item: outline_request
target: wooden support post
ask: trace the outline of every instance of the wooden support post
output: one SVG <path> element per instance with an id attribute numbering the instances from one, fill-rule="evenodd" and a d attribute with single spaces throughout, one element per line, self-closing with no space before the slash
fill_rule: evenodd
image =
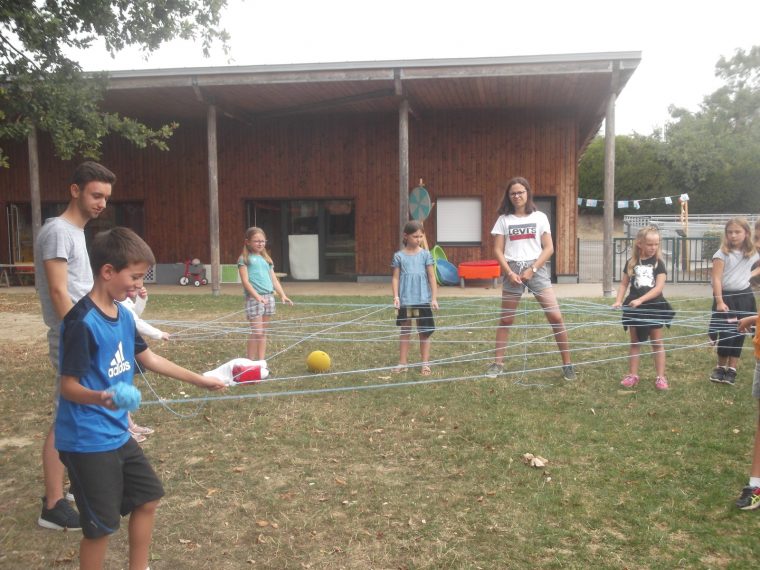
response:
<path id="1" fill-rule="evenodd" d="M 613 241 L 615 194 L 614 184 L 615 176 L 615 108 L 617 88 L 619 78 L 618 63 L 615 62 L 611 80 L 611 88 L 605 114 L 605 145 L 604 178 L 603 240 L 603 297 L 611 297 L 613 293 Z"/>
<path id="2" fill-rule="evenodd" d="M 39 170 L 38 141 L 36 128 L 33 127 L 28 136 L 28 147 L 30 194 L 32 221 L 33 243 L 36 243 L 37 236 L 42 225 L 41 214 L 41 202 L 40 193 Z M 9 260 L 12 261 L 23 261 L 21 260 Z"/>
<path id="3" fill-rule="evenodd" d="M 211 268 L 211 274 L 212 296 L 220 296 L 220 247 L 219 224 L 218 177 L 217 136 L 217 114 L 215 105 L 209 105 L 207 109 L 207 136 L 208 158 L 208 181 L 209 203 L 209 217 Z"/>
<path id="4" fill-rule="evenodd" d="M 409 105 L 408 100 L 402 99 L 399 109 L 399 242 L 401 247 L 403 247 L 403 229 L 409 219 L 409 114 Z"/>

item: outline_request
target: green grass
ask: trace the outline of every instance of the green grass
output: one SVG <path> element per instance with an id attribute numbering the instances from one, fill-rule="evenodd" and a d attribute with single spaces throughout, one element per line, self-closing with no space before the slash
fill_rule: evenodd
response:
<path id="1" fill-rule="evenodd" d="M 214 401 L 171 405 L 171 411 L 148 401 L 136 415 L 140 423 L 157 428 L 144 448 L 167 488 L 155 528 L 152 568 L 370 568 L 374 569 L 503 568 L 748 568 L 760 554 L 755 532 L 759 514 L 737 511 L 732 504 L 747 478 L 757 405 L 750 396 L 752 350 L 747 342 L 736 388 L 708 383 L 715 356 L 703 345 L 709 299 L 674 303 L 680 318 L 694 317 L 693 324 L 677 324 L 666 333 L 669 347 L 684 346 L 668 354 L 669 393 L 654 390 L 653 365 L 645 348 L 641 369 L 642 383 L 634 390 L 619 390 L 626 360 L 627 344 L 617 315 L 600 308 L 601 301 L 562 301 L 578 363 L 606 360 L 578 366 L 578 382 L 560 380 L 559 359 L 552 346 L 534 340 L 550 332 L 541 313 L 520 315 L 514 334 L 507 375 L 493 381 L 478 376 L 486 366 L 493 343 L 495 301 L 444 300 L 433 342 L 433 358 L 460 356 L 454 362 L 433 367 L 433 379 L 466 378 L 458 381 L 389 388 Z M 20 341 L 0 344 L 0 481 L 0 568 L 76 568 L 79 534 L 42 531 L 35 526 L 42 486 L 39 456 L 42 435 L 50 419 L 52 375 L 43 345 Z M 291 308 L 279 308 L 269 353 L 293 347 L 270 361 L 276 381 L 226 392 L 231 395 L 358 387 L 427 380 L 414 369 L 400 376 L 378 368 L 396 364 L 397 336 L 390 309 L 382 309 L 370 318 L 336 327 L 336 319 L 347 321 L 358 316 L 324 317 L 347 307 L 383 302 L 372 298 L 310 298 Z M 153 295 L 145 317 L 158 320 L 196 322 L 198 327 L 175 342 L 154 344 L 154 350 L 200 372 L 244 353 L 245 335 L 240 298 Z M 331 354 L 334 371 L 372 370 L 353 374 L 303 377 L 305 356 L 315 348 Z M 164 399 L 212 396 L 177 382 L 149 375 L 148 380 Z M 0 311 L 37 313 L 34 298 L 0 293 Z M 126 522 L 109 547 L 108 568 L 126 568 Z M 520 460 L 527 451 L 549 459 L 545 470 L 531 469 Z M 137 381 L 146 401 L 155 400 L 142 379 Z M 339 342 L 322 338 L 328 334 L 347 333 Z M 212 339 L 207 324 L 216 318 L 218 329 Z M 302 319 L 317 316 L 313 329 Z"/>

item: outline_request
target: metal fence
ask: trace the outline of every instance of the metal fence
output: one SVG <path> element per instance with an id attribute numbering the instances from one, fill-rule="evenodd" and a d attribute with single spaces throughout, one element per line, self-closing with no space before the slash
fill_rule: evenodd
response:
<path id="1" fill-rule="evenodd" d="M 639 229 L 649 225 L 653 225 L 658 228 L 662 237 L 672 237 L 684 235 L 685 227 L 679 216 L 669 215 L 625 215 L 623 220 L 626 236 L 634 237 Z M 692 214 L 688 218 L 688 236 L 699 238 L 708 233 L 715 232 L 722 233 L 727 222 L 733 218 L 744 218 L 752 226 L 758 218 L 757 214 L 710 214 L 696 215 Z"/>
<path id="2" fill-rule="evenodd" d="M 662 252 L 667 271 L 667 283 L 709 283 L 712 266 L 712 256 L 719 247 L 719 240 L 710 237 L 702 238 L 664 237 L 661 241 Z M 603 251 L 603 240 L 578 240 L 578 278 L 580 283 L 597 283 L 602 281 L 604 264 Z M 635 240 L 631 238 L 613 238 L 613 280 L 619 283 L 625 263 L 632 255 Z"/>

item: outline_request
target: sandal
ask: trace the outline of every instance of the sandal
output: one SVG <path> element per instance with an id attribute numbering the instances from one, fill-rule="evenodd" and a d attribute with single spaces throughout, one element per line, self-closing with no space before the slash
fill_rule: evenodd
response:
<path id="1" fill-rule="evenodd" d="M 422 376 L 430 376 L 432 372 L 430 366 L 426 364 L 421 367 L 421 368 L 420 372 Z"/>
<path id="2" fill-rule="evenodd" d="M 143 442 L 147 439 L 145 435 L 132 433 L 131 436 L 138 444 Z"/>
<path id="3" fill-rule="evenodd" d="M 407 372 L 408 369 L 406 365 L 405 365 L 400 364 L 395 367 L 391 369 L 391 372 L 395 374 Z"/>
<path id="4" fill-rule="evenodd" d="M 150 435 L 154 433 L 155 430 L 151 428 L 137 425 L 135 424 L 129 428 L 129 431 L 134 434 Z"/>

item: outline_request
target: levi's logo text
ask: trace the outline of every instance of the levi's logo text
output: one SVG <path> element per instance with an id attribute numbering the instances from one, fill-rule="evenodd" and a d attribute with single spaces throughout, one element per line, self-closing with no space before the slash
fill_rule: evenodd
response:
<path id="1" fill-rule="evenodd" d="M 112 378 L 122 373 L 131 369 L 131 366 L 129 362 L 125 360 L 123 351 L 122 342 L 119 342 L 117 351 L 115 353 L 114 357 L 111 361 L 108 373 L 109 378 Z"/>
<path id="2" fill-rule="evenodd" d="M 528 223 L 530 224 L 513 225 L 509 226 L 509 240 L 512 241 L 526 239 L 535 239 L 537 234 L 537 227 L 535 223 Z"/>

